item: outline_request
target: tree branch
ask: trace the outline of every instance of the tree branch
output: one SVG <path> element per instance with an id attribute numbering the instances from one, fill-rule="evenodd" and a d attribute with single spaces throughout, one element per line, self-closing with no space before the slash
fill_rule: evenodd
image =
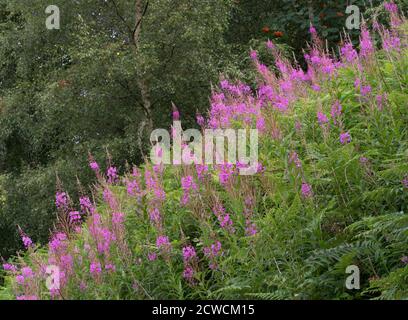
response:
<path id="1" fill-rule="evenodd" d="M 133 32 L 132 28 L 129 26 L 126 20 L 120 13 L 119 8 L 115 0 L 111 0 L 112 3 L 115 11 L 116 16 L 121 20 L 129 33 L 130 34 L 134 33 Z M 109 6 L 108 2 L 103 2 L 108 6 L 109 8 Z"/>
<path id="2" fill-rule="evenodd" d="M 132 35 L 133 35 L 133 41 L 135 46 L 137 46 L 140 34 L 141 29 L 141 25 L 143 18 L 146 14 L 148 9 L 149 3 L 149 1 L 146 2 L 144 9 L 142 9 L 142 0 L 136 0 L 135 3 L 135 24 Z"/>

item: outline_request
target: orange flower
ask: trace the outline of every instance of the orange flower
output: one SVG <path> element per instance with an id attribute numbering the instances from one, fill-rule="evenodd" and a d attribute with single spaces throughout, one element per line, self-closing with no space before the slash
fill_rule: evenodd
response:
<path id="1" fill-rule="evenodd" d="M 270 28 L 268 26 L 264 26 L 262 29 L 262 32 L 265 33 L 269 33 L 270 32 Z"/>
<path id="2" fill-rule="evenodd" d="M 277 32 L 274 32 L 274 36 L 277 37 L 282 37 L 283 36 L 283 32 L 279 31 L 275 31 Z"/>

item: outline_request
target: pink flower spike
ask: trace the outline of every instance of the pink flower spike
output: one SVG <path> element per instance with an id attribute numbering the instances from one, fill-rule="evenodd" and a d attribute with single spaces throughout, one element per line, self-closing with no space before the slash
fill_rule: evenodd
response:
<path id="1" fill-rule="evenodd" d="M 255 50 L 251 50 L 250 54 L 250 58 L 255 61 L 256 60 L 258 59 L 258 56 L 256 51 Z"/>
<path id="2" fill-rule="evenodd" d="M 351 137 L 350 133 L 346 132 L 347 133 L 341 133 L 340 136 L 340 143 L 343 144 L 343 145 L 351 142 Z"/>
<path id="3" fill-rule="evenodd" d="M 97 162 L 94 161 L 90 163 L 90 168 L 94 171 L 96 172 L 99 171 L 99 166 Z"/>
<path id="4" fill-rule="evenodd" d="M 311 185 L 307 183 L 302 183 L 301 190 L 302 194 L 304 198 L 311 198 L 313 195 L 313 193 Z"/>
<path id="5" fill-rule="evenodd" d="M 317 35 L 317 30 L 316 29 L 312 24 L 309 29 L 310 34 L 315 35 Z"/>
<path id="6" fill-rule="evenodd" d="M 267 48 L 269 49 L 273 49 L 275 46 L 271 40 L 268 40 L 266 44 Z"/>

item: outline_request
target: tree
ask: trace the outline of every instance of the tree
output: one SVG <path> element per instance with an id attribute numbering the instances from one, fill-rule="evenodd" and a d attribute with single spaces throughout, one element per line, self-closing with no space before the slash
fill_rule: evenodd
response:
<path id="1" fill-rule="evenodd" d="M 17 0 L 0 0 L 0 60 L 2 67 L 0 71 L 0 169 L 4 179 L 2 185 L 7 199 L 0 213 L 0 229 L 8 240 L 5 244 L 8 254 L 18 246 L 17 223 L 37 240 L 42 241 L 47 239 L 54 218 L 53 197 L 56 173 L 75 199 L 76 185 L 65 181 L 64 177 L 77 174 L 84 186 L 90 185 L 92 180 L 84 165 L 89 151 L 100 161 L 105 158 L 107 148 L 114 159 L 121 159 L 119 165 L 142 162 L 141 149 L 147 148 L 147 139 L 153 127 L 168 127 L 171 120 L 171 101 L 178 105 L 186 125 L 194 124 L 196 111 L 205 109 L 212 82 L 217 82 L 221 70 L 233 68 L 229 46 L 225 43 L 224 33 L 228 25 L 230 12 L 233 5 L 230 1 L 210 2 L 183 0 L 177 1 L 163 0 L 157 1 L 115 0 L 55 1 L 61 12 L 61 25 L 59 30 L 49 30 L 45 28 L 47 1 L 39 0 L 29 6 Z M 5 254 L 6 248 L 0 248 L 0 254 Z"/>
<path id="2" fill-rule="evenodd" d="M 322 38 L 326 39 L 330 49 L 337 52 L 337 48 L 341 41 L 341 34 L 345 31 L 349 33 L 354 43 L 358 43 L 360 30 L 346 30 L 346 8 L 350 5 L 357 5 L 366 21 L 377 15 L 372 14 L 383 9 L 383 0 L 302 0 L 294 1 L 290 0 L 274 1 L 262 0 L 254 2 L 250 0 L 240 0 L 234 10 L 228 40 L 233 44 L 246 44 L 255 38 L 265 40 L 269 38 L 279 43 L 284 43 L 292 47 L 299 62 L 303 60 L 303 49 L 311 39 L 309 31 L 310 24 L 314 25 Z M 408 0 L 396 0 L 402 12 L 406 12 L 408 8 Z"/>

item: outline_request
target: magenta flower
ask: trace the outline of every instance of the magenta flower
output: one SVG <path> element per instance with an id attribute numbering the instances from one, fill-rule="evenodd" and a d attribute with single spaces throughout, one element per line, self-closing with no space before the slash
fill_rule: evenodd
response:
<path id="1" fill-rule="evenodd" d="M 266 47 L 269 49 L 273 49 L 275 47 L 272 41 L 270 40 L 269 39 L 266 43 Z"/>
<path id="2" fill-rule="evenodd" d="M 257 60 L 258 58 L 257 52 L 255 50 L 251 50 L 250 54 L 250 58 L 253 60 Z"/>
<path id="3" fill-rule="evenodd" d="M 321 57 L 317 55 L 312 55 L 314 56 L 311 56 L 310 61 L 313 62 L 311 63 L 315 65 L 319 65 L 323 62 L 322 61 Z"/>
<path id="4" fill-rule="evenodd" d="M 116 266 L 113 264 L 106 264 L 105 266 L 105 270 L 109 272 L 115 272 L 116 270 Z"/>
<path id="5" fill-rule="evenodd" d="M 330 75 L 331 75 L 335 72 L 336 68 L 336 66 L 331 58 L 325 57 L 322 60 L 322 70 L 325 74 Z"/>
<path id="6" fill-rule="evenodd" d="M 64 192 L 57 192 L 56 195 L 56 207 L 59 208 L 67 208 L 68 204 L 68 197 L 66 193 Z"/>
<path id="7" fill-rule="evenodd" d="M 362 158 L 361 156 L 359 160 L 362 165 L 364 165 L 368 163 L 369 161 L 369 159 L 363 156 Z"/>
<path id="8" fill-rule="evenodd" d="M 115 225 L 122 225 L 124 222 L 124 217 L 125 217 L 124 213 L 120 212 L 114 212 L 112 215 L 112 223 Z"/>
<path id="9" fill-rule="evenodd" d="M 68 254 L 69 255 L 65 255 L 61 256 L 61 265 L 63 269 L 68 271 L 68 272 L 72 271 L 72 269 L 74 265 L 74 261 L 72 256 Z"/>
<path id="10" fill-rule="evenodd" d="M 231 233 L 234 233 L 235 231 L 234 227 L 233 226 L 233 222 L 231 219 L 229 214 L 225 212 L 225 211 L 224 207 L 220 204 L 216 204 L 214 208 L 213 207 L 213 211 L 219 222 L 222 229 L 225 229 Z"/>
<path id="11" fill-rule="evenodd" d="M 374 48 L 373 44 L 369 31 L 364 27 L 363 26 L 361 33 L 360 44 L 360 48 L 361 56 L 366 58 L 370 56 L 374 53 Z"/>
<path id="12" fill-rule="evenodd" d="M 348 42 L 341 48 L 341 53 L 345 60 L 350 63 L 354 62 L 358 57 L 357 51 L 354 49 L 352 43 Z"/>
<path id="13" fill-rule="evenodd" d="M 321 91 L 321 87 L 319 85 L 315 84 L 314 84 L 311 86 L 313 90 L 317 92 Z"/>
<path id="14" fill-rule="evenodd" d="M 331 112 L 331 116 L 335 125 L 338 123 L 338 118 L 340 118 L 342 114 L 342 107 L 339 101 L 336 101 L 332 107 Z"/>
<path id="15" fill-rule="evenodd" d="M 303 70 L 301 69 L 293 69 L 290 75 L 290 80 L 302 81 L 306 81 L 307 79 L 307 78 Z"/>
<path id="16" fill-rule="evenodd" d="M 219 223 L 220 221 L 220 225 L 222 228 L 229 229 L 231 226 L 232 228 L 233 223 L 231 219 L 229 214 L 226 214 L 223 216 L 218 217 Z"/>
<path id="17" fill-rule="evenodd" d="M 261 132 L 263 132 L 265 129 L 266 128 L 265 124 L 265 120 L 261 115 L 257 120 L 256 124 L 256 128 Z"/>
<path id="18" fill-rule="evenodd" d="M 327 116 L 323 113 L 322 112 L 318 112 L 317 114 L 317 118 L 320 125 L 324 125 L 325 124 L 329 122 L 327 121 L 329 121 Z"/>
<path id="19" fill-rule="evenodd" d="M 202 126 L 201 127 L 205 125 L 205 121 L 204 117 L 200 114 L 197 114 L 196 118 L 197 120 L 198 125 Z"/>
<path id="20" fill-rule="evenodd" d="M 256 224 L 251 222 L 248 218 L 246 221 L 245 235 L 246 234 L 248 236 L 253 236 L 257 234 L 257 231 Z"/>
<path id="21" fill-rule="evenodd" d="M 103 198 L 105 202 L 109 205 L 111 209 L 115 210 L 118 206 L 118 204 L 114 195 L 110 189 L 109 188 L 105 188 L 103 192 Z"/>
<path id="22" fill-rule="evenodd" d="M 350 133 L 346 132 L 347 133 L 341 133 L 340 136 L 340 143 L 343 144 L 343 145 L 351 142 L 351 137 Z"/>
<path id="23" fill-rule="evenodd" d="M 99 262 L 93 262 L 92 264 L 91 262 L 90 268 L 90 272 L 93 276 L 97 276 L 101 274 L 102 270 L 101 265 Z"/>
<path id="24" fill-rule="evenodd" d="M 67 238 L 66 234 L 62 233 L 56 233 L 52 238 L 52 239 L 49 244 L 49 245 L 51 252 L 55 253 L 61 250 L 61 251 L 65 250 L 65 249 L 67 245 L 65 242 L 67 239 Z"/>
<path id="25" fill-rule="evenodd" d="M 161 221 L 161 215 L 159 209 L 155 208 L 150 211 L 150 216 L 149 214 L 151 222 L 158 223 Z"/>
<path id="26" fill-rule="evenodd" d="M 34 274 L 33 270 L 29 267 L 24 267 L 21 269 L 22 275 L 25 278 L 31 278 L 35 275 Z"/>
<path id="27" fill-rule="evenodd" d="M 258 174 L 262 174 L 262 175 L 266 172 L 267 168 L 267 167 L 262 164 L 263 163 L 257 162 L 257 166 L 256 173 Z"/>
<path id="28" fill-rule="evenodd" d="M 293 90 L 293 85 L 291 81 L 289 80 L 283 80 L 279 81 L 280 90 L 286 94 L 290 94 Z"/>
<path id="29" fill-rule="evenodd" d="M 216 260 L 222 253 L 222 247 L 220 242 L 218 241 L 214 242 L 216 243 L 211 244 L 211 246 L 205 247 L 203 248 L 203 252 L 206 258 L 208 258 L 210 261 L 209 267 L 213 270 L 217 268 L 217 265 Z"/>
<path id="30" fill-rule="evenodd" d="M 224 163 L 226 164 L 219 165 L 219 177 L 220 183 L 224 186 L 226 186 L 232 177 L 234 173 L 234 170 L 233 165 L 229 163 Z"/>
<path id="31" fill-rule="evenodd" d="M 288 111 L 287 110 L 289 106 L 289 100 L 285 97 L 278 95 L 280 96 L 276 96 L 276 98 L 274 102 L 273 101 L 273 106 L 278 110 L 282 112 Z"/>
<path id="32" fill-rule="evenodd" d="M 392 50 L 400 51 L 401 47 L 401 40 L 398 36 L 394 36 L 391 32 L 387 30 L 383 36 L 383 47 L 387 52 L 394 51 Z"/>
<path id="33" fill-rule="evenodd" d="M 137 196 L 135 195 L 140 194 L 141 190 L 139 184 L 137 180 L 132 180 L 134 181 L 127 181 L 127 191 L 128 195 L 133 196 Z"/>
<path id="34" fill-rule="evenodd" d="M 198 179 L 201 180 L 203 180 L 207 174 L 208 172 L 208 166 L 206 165 L 196 164 L 196 166 L 195 166 Z"/>
<path id="35" fill-rule="evenodd" d="M 97 162 L 93 161 L 91 163 L 90 161 L 90 165 L 89 163 L 91 169 L 96 172 L 100 171 L 99 170 L 99 166 Z"/>
<path id="36" fill-rule="evenodd" d="M 30 300 L 34 301 L 32 300 L 38 300 L 38 297 L 34 295 L 28 296 L 30 295 L 20 295 L 22 296 L 18 296 L 17 295 L 16 300 L 21 300 L 21 301 L 25 300 L 29 301 Z"/>
<path id="37" fill-rule="evenodd" d="M 267 66 L 261 63 L 257 63 L 257 68 L 259 73 L 261 73 L 264 77 L 268 75 L 269 70 Z"/>
<path id="38" fill-rule="evenodd" d="M 145 179 L 146 187 L 148 191 L 153 191 L 154 195 L 155 196 L 157 200 L 164 201 L 166 198 L 166 194 L 164 190 L 161 187 L 156 177 L 152 175 L 152 174 L 149 170 L 145 170 Z"/>
<path id="39" fill-rule="evenodd" d="M 258 96 L 262 99 L 269 101 L 275 100 L 274 99 L 275 95 L 274 90 L 271 86 L 267 85 L 261 85 L 258 90 Z"/>
<path id="40" fill-rule="evenodd" d="M 184 269 L 183 274 L 183 278 L 184 278 L 191 281 L 193 279 L 194 275 L 194 269 L 190 266 L 188 266 Z"/>
<path id="41" fill-rule="evenodd" d="M 195 247 L 189 246 L 182 248 L 182 250 L 184 263 L 188 263 L 188 262 L 196 257 L 196 252 L 194 248 Z"/>
<path id="42" fill-rule="evenodd" d="M 218 256 L 219 253 L 221 249 L 221 244 L 218 240 L 216 243 L 217 244 L 213 244 L 209 247 L 205 247 L 203 248 L 203 252 L 206 257 Z"/>
<path id="43" fill-rule="evenodd" d="M 80 212 L 76 211 L 73 211 L 69 213 L 70 222 L 72 223 L 77 222 L 81 220 L 81 217 Z"/>
<path id="44" fill-rule="evenodd" d="M 211 247 L 211 254 L 215 256 L 218 256 L 221 252 L 221 242 L 217 241 L 215 242 L 217 243 L 212 244 Z"/>
<path id="45" fill-rule="evenodd" d="M 383 109 L 383 107 L 386 102 L 388 97 L 386 93 L 385 93 L 381 95 L 377 95 L 376 98 L 377 106 L 378 110 L 382 111 Z"/>
<path id="46" fill-rule="evenodd" d="M 24 285 L 25 281 L 25 279 L 23 275 L 17 275 L 15 279 L 17 284 L 22 285 Z"/>
<path id="47" fill-rule="evenodd" d="M 151 261 L 155 261 L 157 258 L 157 254 L 153 252 L 152 253 L 148 253 L 148 260 Z"/>
<path id="48" fill-rule="evenodd" d="M 91 201 L 88 197 L 82 196 L 84 197 L 80 197 L 80 204 L 82 212 L 85 213 L 89 212 L 92 213 L 96 210 L 95 209 L 91 202 Z"/>
<path id="49" fill-rule="evenodd" d="M 5 271 L 16 272 L 17 270 L 17 269 L 14 265 L 6 263 L 7 264 L 3 264 L 3 268 Z"/>
<path id="50" fill-rule="evenodd" d="M 26 235 L 23 235 L 22 237 L 22 241 L 24 245 L 25 248 L 27 249 L 33 245 L 33 240 L 32 242 L 31 238 Z"/>
<path id="51" fill-rule="evenodd" d="M 403 186 L 408 189 L 408 174 L 407 174 L 402 181 Z"/>
<path id="52" fill-rule="evenodd" d="M 110 166 L 107 171 L 108 183 L 112 183 L 111 184 L 116 182 L 118 178 L 117 170 L 116 167 Z"/>
<path id="53" fill-rule="evenodd" d="M 301 191 L 304 198 L 309 198 L 313 196 L 313 193 L 312 188 L 310 184 L 304 182 L 303 184 L 302 182 Z"/>
<path id="54" fill-rule="evenodd" d="M 140 171 L 137 167 L 133 167 L 132 176 L 137 178 L 141 177 L 141 175 Z"/>
<path id="55" fill-rule="evenodd" d="M 361 87 L 360 91 L 363 96 L 366 96 L 371 93 L 372 89 L 370 85 L 366 85 L 368 86 L 361 86 Z"/>
<path id="56" fill-rule="evenodd" d="M 224 79 L 225 80 L 220 81 L 220 87 L 224 90 L 228 90 L 230 86 L 230 84 L 228 80 Z M 219 100 L 217 99 L 223 100 L 221 99 L 220 99 L 220 95 L 216 94 L 215 94 L 213 98 L 215 99 L 213 100 Z"/>
<path id="57" fill-rule="evenodd" d="M 93 230 L 94 235 L 97 239 L 97 249 L 100 254 L 105 254 L 109 253 L 111 244 L 112 242 L 116 241 L 116 237 L 115 236 L 109 229 L 105 228 L 96 228 L 96 230 Z"/>
<path id="58" fill-rule="evenodd" d="M 171 245 L 169 241 L 169 238 L 166 236 L 159 236 L 156 241 L 156 245 L 159 249 L 163 248 L 164 249 L 168 249 L 172 246 Z"/>
<path id="59" fill-rule="evenodd" d="M 184 190 L 188 190 L 192 189 L 193 190 L 197 190 L 197 186 L 194 181 L 192 176 L 185 176 L 187 177 L 182 177 L 181 180 L 182 189 Z"/>
<path id="60" fill-rule="evenodd" d="M 181 177 L 181 184 L 183 191 L 183 196 L 181 200 L 181 202 L 184 206 L 185 205 L 189 202 L 190 196 L 190 192 L 199 190 L 192 176 Z"/>
<path id="61" fill-rule="evenodd" d="M 312 25 L 311 25 L 309 29 L 310 34 L 315 35 L 313 36 L 317 35 L 317 31 L 315 27 Z"/>
<path id="62" fill-rule="evenodd" d="M 358 78 L 356 78 L 354 82 L 354 86 L 357 90 L 361 85 L 361 80 Z"/>
<path id="63" fill-rule="evenodd" d="M 398 6 L 393 2 L 385 2 L 384 5 L 384 7 L 388 12 L 393 13 L 398 13 Z"/>

